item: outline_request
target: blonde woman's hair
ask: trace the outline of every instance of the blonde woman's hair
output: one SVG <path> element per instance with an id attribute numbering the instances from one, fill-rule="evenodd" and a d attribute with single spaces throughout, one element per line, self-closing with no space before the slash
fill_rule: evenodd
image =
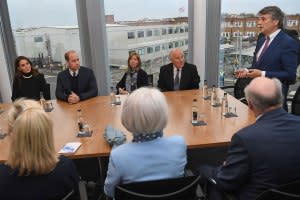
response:
<path id="1" fill-rule="evenodd" d="M 166 127 L 168 119 L 168 106 L 164 94 L 155 88 L 147 88 L 139 88 L 129 95 L 124 104 L 121 116 L 121 120 L 124 127 L 129 131 L 135 134 L 141 134 L 154 133 L 162 130 Z"/>
<path id="2" fill-rule="evenodd" d="M 52 121 L 39 104 L 39 103 L 32 100 L 27 100 L 21 99 L 14 103 L 8 114 L 9 122 L 9 126 L 11 126 L 11 134 L 12 140 L 7 164 L 13 169 L 19 170 L 19 174 L 20 176 L 29 174 L 40 175 L 49 173 L 54 169 L 58 161 L 54 146 L 53 131 L 53 125 Z"/>

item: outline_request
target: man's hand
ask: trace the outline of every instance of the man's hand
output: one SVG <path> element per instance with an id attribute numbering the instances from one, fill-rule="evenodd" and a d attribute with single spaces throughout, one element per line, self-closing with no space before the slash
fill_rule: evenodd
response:
<path id="1" fill-rule="evenodd" d="M 80 100 L 79 96 L 75 93 L 72 91 L 70 95 L 68 97 L 68 101 L 70 104 L 74 104 L 79 102 Z"/>
<path id="2" fill-rule="evenodd" d="M 234 76 L 237 78 L 246 78 L 247 76 L 247 74 L 248 70 L 244 69 L 238 69 L 238 70 L 234 72 Z"/>
<path id="3" fill-rule="evenodd" d="M 119 94 L 126 94 L 127 96 L 128 93 L 129 92 L 125 90 L 127 89 L 119 88 Z"/>
<path id="4" fill-rule="evenodd" d="M 247 72 L 247 77 L 251 78 L 260 77 L 262 75 L 262 71 L 257 69 L 250 69 L 248 73 Z"/>

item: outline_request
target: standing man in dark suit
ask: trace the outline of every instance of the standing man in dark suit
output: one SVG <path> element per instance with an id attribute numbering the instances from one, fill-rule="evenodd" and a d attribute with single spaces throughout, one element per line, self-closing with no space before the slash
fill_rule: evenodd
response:
<path id="1" fill-rule="evenodd" d="M 236 77 L 239 78 L 249 77 L 252 78 L 263 76 L 271 78 L 275 77 L 281 81 L 282 85 L 282 89 L 284 100 L 283 107 L 287 109 L 286 99 L 289 87 L 289 85 L 295 83 L 296 78 L 297 62 L 298 58 L 297 55 L 299 44 L 292 38 L 282 30 L 283 26 L 284 13 L 278 7 L 274 6 L 268 6 L 259 11 L 259 16 L 257 24 L 261 30 L 262 36 L 258 38 L 254 55 L 252 66 L 250 69 L 244 69 L 236 71 Z"/>
<path id="2" fill-rule="evenodd" d="M 56 95 L 57 99 L 60 99 L 68 102 L 72 104 L 78 103 L 80 101 L 91 98 L 97 96 L 98 91 L 97 86 L 96 80 L 93 72 L 91 69 L 81 66 L 80 65 L 80 61 L 78 56 L 76 52 L 72 50 L 65 53 L 65 60 L 69 68 L 59 73 L 57 79 L 56 91 Z"/>
<path id="3" fill-rule="evenodd" d="M 198 89 L 199 87 L 200 78 L 198 74 L 196 66 L 185 62 L 183 50 L 176 48 L 171 50 L 169 57 L 172 63 L 165 65 L 160 68 L 160 71 L 158 83 L 158 88 L 162 91 L 185 90 L 194 89 Z"/>
<path id="4" fill-rule="evenodd" d="M 300 180 L 300 172 L 299 168 L 300 164 L 300 136 L 299 132 L 300 128 L 300 117 L 287 113 L 282 107 L 282 97 L 281 84 L 279 80 L 275 78 L 271 79 L 264 77 L 259 77 L 252 80 L 249 85 L 245 88 L 245 93 L 249 109 L 251 109 L 256 117 L 256 122 L 233 135 L 226 159 L 221 167 L 213 170 L 207 170 L 210 168 L 200 168 L 204 176 L 212 176 L 216 183 L 217 187 L 226 192 L 235 194 L 240 200 L 253 200 L 261 193 L 270 188 L 275 188 L 279 186 L 296 180 Z M 216 197 L 216 191 L 211 193 L 210 199 L 221 199 Z"/>

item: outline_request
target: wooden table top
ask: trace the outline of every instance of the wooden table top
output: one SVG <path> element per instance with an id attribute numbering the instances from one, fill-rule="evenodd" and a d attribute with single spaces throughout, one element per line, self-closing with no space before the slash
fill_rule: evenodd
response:
<path id="1" fill-rule="evenodd" d="M 215 147 L 229 144 L 233 134 L 242 128 L 254 122 L 255 118 L 253 114 L 248 107 L 233 97 L 228 95 L 229 106 L 235 106 L 238 117 L 226 118 L 221 115 L 221 107 L 212 107 L 209 100 L 203 100 L 200 90 L 189 90 L 187 91 L 165 92 L 169 108 L 169 118 L 167 126 L 164 130 L 164 136 L 181 135 L 185 138 L 188 148 L 194 148 Z M 105 127 L 110 124 L 115 128 L 125 132 L 127 138 L 127 142 L 131 141 L 132 137 L 130 133 L 122 126 L 120 118 L 122 106 L 111 106 L 109 96 L 100 96 L 75 104 L 71 105 L 65 102 L 57 100 L 52 100 L 54 110 L 49 114 L 54 123 L 54 131 L 55 147 L 58 152 L 66 142 L 80 141 L 82 144 L 75 154 L 67 156 L 73 158 L 93 157 L 108 156 L 111 150 L 109 144 L 104 140 L 103 135 Z M 82 108 L 83 119 L 91 126 L 94 134 L 90 137 L 80 138 L 76 137 L 78 132 L 77 121 L 77 109 Z M 208 124 L 205 126 L 193 126 L 191 123 L 191 105 L 194 98 L 198 99 L 198 104 L 199 112 L 204 114 L 204 121 Z M 6 161 L 9 150 L 9 142 L 10 138 L 9 136 L 4 139 L 0 140 L 0 162 Z M 5 133 L 7 130 L 7 111 L 11 104 L 1 104 L 0 108 L 5 110 L 0 115 L 0 126 Z M 121 95 L 122 105 L 127 97 L 126 95 Z M 223 91 L 219 89 L 217 91 L 219 96 L 223 97 Z"/>

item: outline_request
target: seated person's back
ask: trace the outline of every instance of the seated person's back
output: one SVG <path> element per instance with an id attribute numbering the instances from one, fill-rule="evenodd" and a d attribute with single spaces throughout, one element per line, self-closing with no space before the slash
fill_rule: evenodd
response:
<path id="1" fill-rule="evenodd" d="M 245 89 L 245 94 L 249 108 L 257 119 L 256 122 L 240 130 L 233 135 L 226 159 L 221 167 L 211 170 L 200 168 L 200 171 L 204 177 L 209 176 L 215 179 L 218 188 L 235 195 L 242 200 L 252 200 L 267 189 L 274 188 L 300 179 L 300 152 L 300 135 L 298 134 L 300 127 L 300 117 L 287 113 L 282 107 L 283 98 L 280 81 L 277 79 L 271 79 L 264 77 L 258 77 L 253 79 Z M 209 199 L 218 200 L 219 192 L 213 191 Z"/>
<path id="2" fill-rule="evenodd" d="M 124 104 L 122 112 L 122 123 L 133 135 L 133 139 L 130 143 L 119 146 L 111 152 L 107 176 L 105 182 L 104 191 L 108 196 L 113 197 L 115 188 L 118 184 L 150 180 L 154 180 L 179 177 L 184 175 L 184 169 L 186 162 L 186 145 L 184 139 L 180 136 L 174 136 L 167 138 L 163 138 L 163 129 L 167 125 L 168 111 L 168 107 L 164 95 L 156 89 L 152 88 L 141 88 L 134 91 L 127 99 Z"/>
<path id="3" fill-rule="evenodd" d="M 15 102 L 9 111 L 8 116 L 9 128 L 11 143 L 7 162 L 0 165 L 0 199 L 28 199 L 33 200 L 46 199 L 61 199 L 70 192 L 74 190 L 74 198 L 79 195 L 78 188 L 78 184 L 79 178 L 74 165 L 71 160 L 63 156 L 59 157 L 55 151 L 54 145 L 52 121 L 42 108 L 38 102 L 30 100 L 24 100 L 22 99 Z"/>

